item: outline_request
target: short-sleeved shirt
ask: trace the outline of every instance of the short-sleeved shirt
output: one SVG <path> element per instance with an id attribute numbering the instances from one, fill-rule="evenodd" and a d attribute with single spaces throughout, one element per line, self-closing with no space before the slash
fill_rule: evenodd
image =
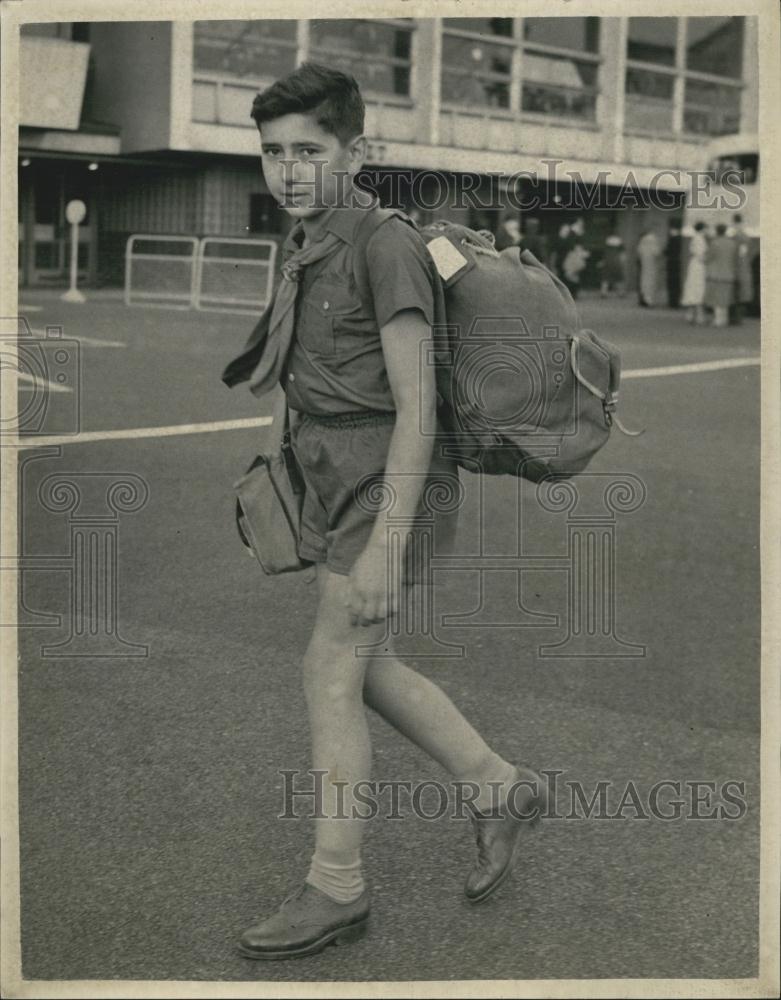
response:
<path id="1" fill-rule="evenodd" d="M 370 295 L 361 296 L 356 280 L 353 258 L 358 228 L 368 207 L 333 208 L 316 220 L 315 237 L 325 231 L 337 234 L 343 242 L 333 254 L 308 266 L 303 272 L 296 302 L 295 335 L 282 377 L 290 407 L 319 417 L 363 410 L 395 411 L 395 405 L 387 374 L 379 331 L 399 310 L 419 309 L 429 325 L 444 323 L 444 297 L 438 273 L 421 236 L 405 221 L 395 216 L 381 224 L 371 236 L 365 250 Z"/>

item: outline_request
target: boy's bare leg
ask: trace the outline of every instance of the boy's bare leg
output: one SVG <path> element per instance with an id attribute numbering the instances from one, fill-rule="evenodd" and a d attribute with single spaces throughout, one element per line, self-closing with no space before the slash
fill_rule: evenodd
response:
<path id="1" fill-rule="evenodd" d="M 356 645 L 369 645 L 381 639 L 386 631 L 384 623 L 364 627 L 351 625 L 345 606 L 348 579 L 320 566 L 318 570 L 319 603 L 315 627 L 304 658 L 304 688 L 310 719 L 313 769 L 326 771 L 324 783 L 324 811 L 330 818 L 337 814 L 337 795 L 342 796 L 338 809 L 342 815 L 352 816 L 354 783 L 371 778 L 371 752 L 364 702 L 445 768 L 456 780 L 475 783 L 480 789 L 474 805 L 479 809 L 490 809 L 497 801 L 496 785 L 511 782 L 515 776 L 514 767 L 495 753 L 438 686 L 394 657 L 356 657 Z M 316 845 L 319 852 L 347 852 L 360 850 L 363 822 L 359 819 L 329 819 L 315 820 Z"/>
<path id="2" fill-rule="evenodd" d="M 318 569 L 319 604 L 314 628 L 303 662 L 303 682 L 310 723 L 313 770 L 326 772 L 323 779 L 323 818 L 315 818 L 315 854 L 307 881 L 344 903 L 356 898 L 364 889 L 360 868 L 360 851 L 364 822 L 353 815 L 355 785 L 370 778 L 371 750 L 363 696 L 364 679 L 367 660 L 356 656 L 356 646 L 363 642 L 379 640 L 383 630 L 382 624 L 364 627 L 352 626 L 345 603 L 349 579 L 320 565 Z"/>
<path id="3" fill-rule="evenodd" d="M 364 701 L 395 728 L 438 762 L 458 781 L 474 783 L 480 790 L 472 802 L 479 811 L 488 811 L 504 798 L 506 787 L 517 778 L 514 766 L 495 753 L 438 686 L 394 657 L 378 657 L 368 660 L 364 682 Z"/>
<path id="4" fill-rule="evenodd" d="M 469 902 L 478 903 L 489 897 L 510 875 L 523 823 L 518 808 L 533 822 L 543 813 L 547 799 L 540 776 L 526 767 L 516 767 L 494 752 L 439 687 L 397 659 L 384 657 L 371 658 L 366 669 L 364 684 L 364 700 L 392 725 L 446 768 L 455 779 L 472 785 L 462 789 L 462 803 L 470 802 L 477 812 L 472 815 L 477 844 L 477 859 L 465 882 L 464 892 Z M 516 794 L 521 784 L 526 784 L 525 804 L 520 806 Z"/>

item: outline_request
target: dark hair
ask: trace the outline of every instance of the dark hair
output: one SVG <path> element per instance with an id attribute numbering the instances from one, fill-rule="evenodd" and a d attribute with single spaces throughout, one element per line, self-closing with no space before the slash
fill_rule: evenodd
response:
<path id="1" fill-rule="evenodd" d="M 738 213 L 733 216 L 733 222 L 736 224 L 740 224 L 743 222 L 743 218 L 741 214 Z"/>
<path id="2" fill-rule="evenodd" d="M 363 133 L 365 108 L 357 82 L 352 76 L 314 62 L 305 62 L 289 75 L 279 80 L 256 96 L 253 102 L 251 115 L 260 131 L 262 123 L 282 117 L 288 114 L 312 114 L 319 126 L 325 131 L 336 136 L 343 145 Z"/>
<path id="3" fill-rule="evenodd" d="M 703 221 L 699 220 L 701 221 L 696 222 L 694 226 L 694 230 L 699 232 L 705 229 L 706 225 Z"/>
<path id="4" fill-rule="evenodd" d="M 723 223 L 719 223 L 716 227 L 716 235 L 724 235 L 727 231 L 727 225 Z"/>

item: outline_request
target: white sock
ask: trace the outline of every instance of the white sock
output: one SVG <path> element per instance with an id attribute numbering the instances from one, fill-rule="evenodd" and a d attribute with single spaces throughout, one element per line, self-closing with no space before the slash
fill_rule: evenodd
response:
<path id="1" fill-rule="evenodd" d="M 305 881 L 339 903 L 348 904 L 359 898 L 365 890 L 365 883 L 362 876 L 360 852 L 356 850 L 340 851 L 316 849 L 312 857 L 310 870 Z"/>
<path id="2" fill-rule="evenodd" d="M 483 813 L 488 813 L 495 810 L 505 803 L 510 788 L 517 779 L 517 774 L 515 766 L 503 760 L 499 755 L 495 755 L 495 760 L 490 773 L 480 779 L 480 791 L 473 803 L 474 808 Z"/>

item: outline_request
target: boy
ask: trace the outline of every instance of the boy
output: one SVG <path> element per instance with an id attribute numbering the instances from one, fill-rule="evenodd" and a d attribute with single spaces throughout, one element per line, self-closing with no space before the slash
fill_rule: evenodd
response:
<path id="1" fill-rule="evenodd" d="M 433 484 L 458 484 L 455 466 L 435 453 L 431 436 L 420 432 L 437 418 L 434 368 L 419 364 L 421 342 L 431 338 L 431 325 L 444 321 L 442 284 L 422 239 L 406 222 L 394 217 L 379 225 L 364 247 L 369 299 L 355 281 L 355 255 L 361 226 L 377 205 L 352 183 L 365 159 L 364 106 L 354 78 L 309 62 L 256 97 L 252 114 L 260 132 L 264 177 L 273 196 L 297 222 L 285 243 L 283 272 L 298 280 L 292 345 L 265 343 L 259 363 L 252 348 L 230 365 L 224 378 L 230 384 L 250 378 L 253 391 L 260 394 L 280 380 L 296 416 L 292 443 L 306 483 L 299 555 L 317 564 L 318 611 L 303 665 L 303 684 L 310 722 L 313 769 L 325 771 L 323 813 L 315 822 L 315 852 L 304 884 L 274 914 L 242 934 L 240 952 L 252 959 L 277 959 L 313 954 L 329 943 L 357 938 L 366 930 L 370 899 L 361 870 L 362 820 L 335 818 L 337 785 L 345 782 L 342 815 L 352 816 L 352 787 L 370 776 L 370 748 L 364 702 L 444 766 L 457 780 L 474 783 L 473 820 L 476 827 L 479 859 L 464 888 L 471 902 L 486 898 L 507 877 L 523 820 L 538 815 L 544 805 L 541 781 L 534 772 L 514 766 L 495 754 L 437 686 L 393 658 L 356 654 L 356 646 L 376 645 L 385 638 L 385 619 L 399 611 L 399 595 L 388 582 L 390 516 L 383 503 L 374 511 L 366 501 L 371 485 L 392 498 L 392 519 L 411 520 L 424 511 L 423 499 Z M 452 539 L 455 514 L 437 513 L 435 550 L 442 551 Z M 427 583 L 420 559 L 408 552 L 406 584 Z"/>

